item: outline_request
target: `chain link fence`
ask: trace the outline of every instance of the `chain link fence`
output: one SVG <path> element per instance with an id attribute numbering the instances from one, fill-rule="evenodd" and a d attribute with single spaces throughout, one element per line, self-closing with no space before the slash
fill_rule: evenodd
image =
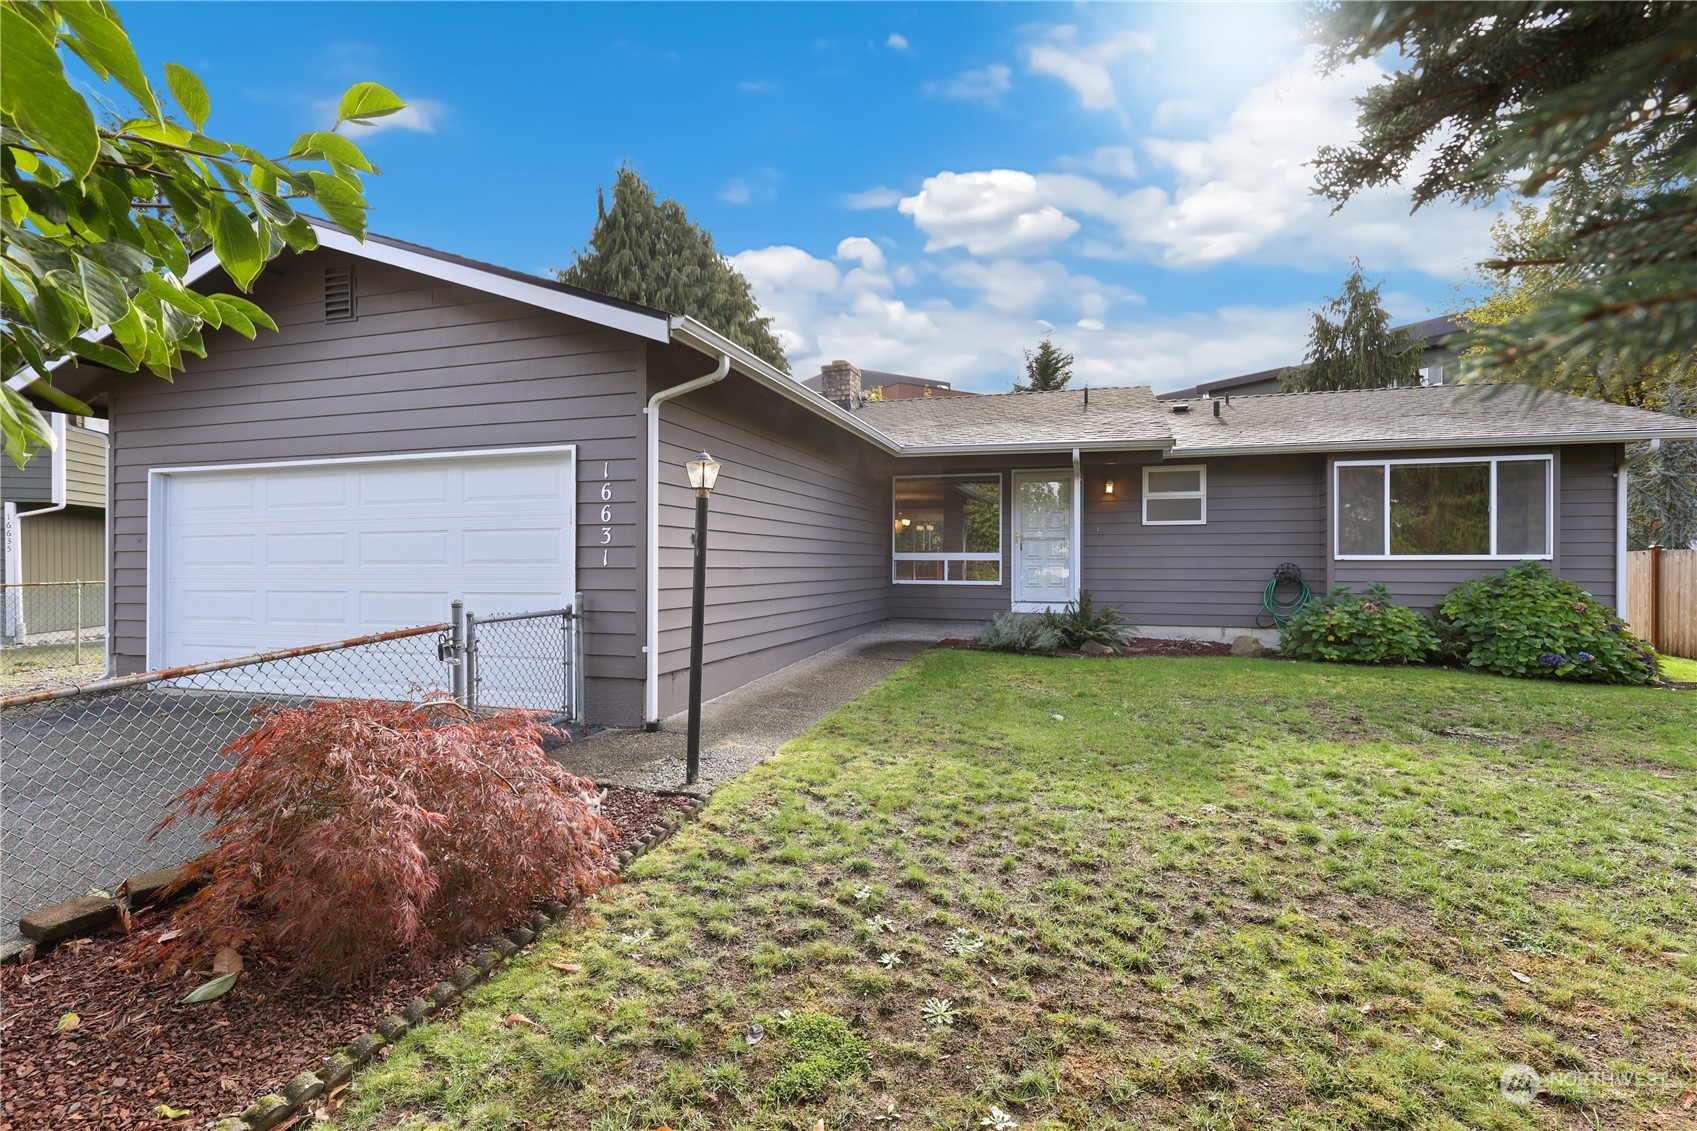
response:
<path id="1" fill-rule="evenodd" d="M 581 700 L 577 619 L 571 608 L 490 618 L 459 617 L 455 621 L 0 698 L 5 754 L 0 774 L 4 821 L 0 828 L 0 928 L 9 927 L 23 913 L 92 891 L 111 891 L 128 875 L 185 861 L 199 854 L 204 825 L 178 824 L 150 840 L 150 833 L 176 796 L 221 764 L 222 749 L 253 726 L 254 709 L 344 698 L 415 700 L 432 694 L 455 697 L 474 710 L 516 707 L 539 711 L 556 720 L 578 720 Z"/>
<path id="2" fill-rule="evenodd" d="M 106 583 L 102 581 L 0 583 L 0 695 L 56 679 L 94 674 L 104 669 L 106 646 Z"/>

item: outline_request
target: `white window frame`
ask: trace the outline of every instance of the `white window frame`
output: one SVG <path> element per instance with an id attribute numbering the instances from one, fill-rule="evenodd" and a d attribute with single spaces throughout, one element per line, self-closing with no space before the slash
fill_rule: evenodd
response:
<path id="1" fill-rule="evenodd" d="M 1332 552 L 1334 561 L 1499 561 L 1554 560 L 1555 523 L 1555 469 L 1553 455 L 1549 454 L 1352 460 L 1334 461 L 1331 491 Z M 1490 553 L 1482 555 L 1434 555 L 1394 554 L 1390 553 L 1391 507 L 1390 468 L 1397 465 L 1489 464 L 1489 521 Z M 1501 554 L 1497 552 L 1497 465 L 1512 462 L 1542 462 L 1545 466 L 1545 546 L 1542 553 Z M 1338 513 L 1340 503 L 1339 468 L 1364 467 L 1384 467 L 1383 554 L 1344 554 L 1339 551 L 1340 523 Z"/>
<path id="2" fill-rule="evenodd" d="M 1142 525 L 1204 525 L 1207 521 L 1207 464 L 1183 465 L 1157 464 L 1145 466 L 1142 471 Z M 1149 483 L 1151 472 L 1174 472 L 1195 471 L 1199 473 L 1199 488 L 1195 491 L 1165 491 L 1152 493 L 1154 498 L 1163 500 L 1178 499 L 1197 499 L 1201 500 L 1200 517 L 1194 520 L 1152 520 L 1148 513 L 1148 504 L 1152 494 Z"/>
<path id="3" fill-rule="evenodd" d="M 1007 583 L 1007 564 L 1004 559 L 1008 500 L 1006 486 L 1002 472 L 974 474 L 914 475 L 892 477 L 891 527 L 892 531 L 892 585 L 931 585 L 996 587 Z M 990 479 L 996 480 L 1000 505 L 997 530 L 998 546 L 995 553 L 901 553 L 895 551 L 895 525 L 898 520 L 898 505 L 896 485 L 904 481 L 933 483 L 952 480 L 983 481 Z M 998 563 L 998 579 L 994 581 L 972 580 L 951 580 L 947 578 L 947 563 L 953 561 L 993 561 Z M 943 579 L 903 579 L 896 576 L 896 564 L 903 561 L 944 562 Z"/>

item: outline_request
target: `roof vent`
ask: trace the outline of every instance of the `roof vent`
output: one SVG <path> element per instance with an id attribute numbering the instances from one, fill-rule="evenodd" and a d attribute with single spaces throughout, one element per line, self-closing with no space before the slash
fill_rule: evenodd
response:
<path id="1" fill-rule="evenodd" d="M 350 263 L 325 267 L 323 305 L 325 322 L 351 321 L 357 319 L 353 267 Z"/>
<path id="2" fill-rule="evenodd" d="M 1177 414 L 1188 413 L 1191 408 L 1190 404 L 1183 402 L 1176 402 L 1171 407 L 1171 412 Z"/>

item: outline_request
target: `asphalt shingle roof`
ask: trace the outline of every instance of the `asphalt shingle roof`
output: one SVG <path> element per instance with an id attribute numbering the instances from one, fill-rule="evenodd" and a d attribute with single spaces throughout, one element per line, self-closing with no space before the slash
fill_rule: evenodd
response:
<path id="1" fill-rule="evenodd" d="M 1084 390 L 868 403 L 855 415 L 902 447 L 1056 448 L 1061 447 L 1167 448 L 1175 455 L 1358 448 L 1427 447 L 1648 438 L 1697 438 L 1697 422 L 1566 394 L 1513 385 L 1494 386 L 1441 386 L 1317 393 L 1301 393 L 1159 402 L 1148 387 L 1105 388 Z"/>

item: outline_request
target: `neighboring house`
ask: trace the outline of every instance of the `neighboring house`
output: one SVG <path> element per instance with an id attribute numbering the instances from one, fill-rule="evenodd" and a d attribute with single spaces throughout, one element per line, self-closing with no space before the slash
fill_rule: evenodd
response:
<path id="1" fill-rule="evenodd" d="M 863 394 L 871 400 L 897 400 L 971 396 L 975 394 L 965 390 L 954 390 L 949 382 L 878 370 L 860 370 Z M 838 360 L 823 367 L 820 373 L 801 382 L 804 386 L 816 392 L 821 390 L 826 379 L 826 372 L 834 367 L 848 366 L 849 362 Z"/>
<path id="2" fill-rule="evenodd" d="M 22 468 L 0 456 L 0 501 L 4 508 L 3 580 L 8 584 L 0 611 L 0 637 L 8 643 L 74 629 L 77 605 L 74 587 L 32 584 L 16 589 L 16 583 L 88 582 L 82 628 L 104 624 L 104 593 L 102 587 L 106 574 L 106 421 L 75 418 L 56 413 L 49 416 L 58 441 L 54 450 L 39 452 Z"/>
<path id="3" fill-rule="evenodd" d="M 1459 366 L 1456 353 L 1448 344 L 1449 339 L 1461 330 L 1461 326 L 1449 317 L 1438 317 L 1392 329 L 1410 334 L 1422 342 L 1420 369 L 1423 385 L 1455 385 L 1459 379 Z M 1280 376 L 1290 365 L 1203 383 L 1158 395 L 1163 400 L 1194 399 L 1200 397 L 1276 394 L 1282 391 Z"/>
<path id="4" fill-rule="evenodd" d="M 832 365 L 818 394 L 692 320 L 376 236 L 363 244 L 321 225 L 319 251 L 275 261 L 254 292 L 281 328 L 251 341 L 221 330 L 172 382 L 84 367 L 60 372 L 67 391 L 93 401 L 112 423 L 113 664 L 123 673 L 445 619 L 454 597 L 481 614 L 553 607 L 583 594 L 588 719 L 625 726 L 657 721 L 685 705 L 694 506 L 682 465 L 703 447 L 724 464 L 712 502 L 704 687 L 715 695 L 896 617 L 977 622 L 1008 608 L 1056 607 L 1086 588 L 1150 632 L 1227 638 L 1252 628 L 1264 586 L 1280 562 L 1297 562 L 1314 587 L 1385 579 L 1401 599 L 1428 606 L 1454 582 L 1533 556 L 1618 605 L 1624 548 L 1622 445 L 1651 436 L 1697 436 L 1697 423 L 1559 394 L 1459 387 L 1162 402 L 1145 387 L 863 402 L 864 373 Z"/>

